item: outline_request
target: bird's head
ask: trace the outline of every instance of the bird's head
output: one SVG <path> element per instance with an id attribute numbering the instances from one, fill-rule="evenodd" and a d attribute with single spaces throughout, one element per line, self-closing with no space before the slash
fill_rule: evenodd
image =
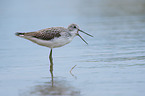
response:
<path id="1" fill-rule="evenodd" d="M 68 30 L 71 32 L 75 33 L 75 35 L 79 36 L 87 45 L 88 43 L 81 37 L 82 36 L 78 33 L 81 32 L 89 36 L 93 37 L 93 36 L 79 29 L 79 26 L 75 24 L 71 24 L 68 26 Z"/>

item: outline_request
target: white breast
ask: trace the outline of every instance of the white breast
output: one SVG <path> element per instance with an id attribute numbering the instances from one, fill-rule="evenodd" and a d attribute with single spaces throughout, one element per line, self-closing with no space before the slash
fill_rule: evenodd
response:
<path id="1" fill-rule="evenodd" d="M 71 42 L 74 37 L 74 36 L 69 37 L 65 37 L 61 36 L 57 38 L 57 37 L 51 40 L 46 40 L 38 39 L 34 37 L 28 36 L 24 36 L 26 37 L 22 37 L 29 40 L 33 42 L 38 44 L 39 45 L 45 46 L 51 48 L 55 48 L 63 46 Z"/>

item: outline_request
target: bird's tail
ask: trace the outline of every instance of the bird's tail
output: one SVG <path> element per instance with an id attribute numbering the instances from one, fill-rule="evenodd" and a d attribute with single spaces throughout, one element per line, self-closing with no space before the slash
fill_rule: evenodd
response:
<path id="1" fill-rule="evenodd" d="M 15 35 L 18 36 L 24 36 L 25 33 L 16 32 Z"/>

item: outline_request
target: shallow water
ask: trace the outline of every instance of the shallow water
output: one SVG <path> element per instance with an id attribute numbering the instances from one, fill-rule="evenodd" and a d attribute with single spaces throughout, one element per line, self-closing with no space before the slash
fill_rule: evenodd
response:
<path id="1" fill-rule="evenodd" d="M 91 0 L 74 0 L 69 2 L 64 0 L 64 2 L 55 1 L 51 1 L 41 0 L 42 1 L 26 0 L 23 1 L 15 0 L 6 1 L 0 1 L 0 22 L 0 77 L 0 96 L 144 96 L 145 94 L 145 26 L 145 14 L 144 7 L 145 9 L 145 4 L 144 0 L 126 0 L 127 3 L 124 4 L 121 0 L 116 2 L 113 0 L 103 1 L 95 0 L 89 1 Z M 14 33 L 19 31 L 25 32 L 38 30 L 49 27 L 56 26 L 62 26 L 66 27 L 71 23 L 77 23 L 81 29 L 93 35 L 94 39 L 83 34 L 81 34 L 90 45 L 86 45 L 78 36 L 69 44 L 60 48 L 53 49 L 53 64 L 54 62 L 53 70 L 53 83 L 49 67 L 49 59 L 48 61 L 49 48 L 39 46 L 27 40 L 15 36 Z M 76 66 L 72 71 L 72 73 L 70 73 L 71 68 L 76 65 Z"/>

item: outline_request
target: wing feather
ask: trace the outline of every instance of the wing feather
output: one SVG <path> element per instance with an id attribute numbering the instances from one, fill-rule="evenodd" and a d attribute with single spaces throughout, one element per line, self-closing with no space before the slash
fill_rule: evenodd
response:
<path id="1" fill-rule="evenodd" d="M 61 32 L 65 32 L 68 30 L 62 27 L 53 27 L 51 28 L 44 29 L 34 32 L 29 32 L 24 34 L 24 36 L 31 36 L 39 39 L 46 40 L 50 40 L 55 38 L 56 37 L 60 37 L 61 36 Z"/>

